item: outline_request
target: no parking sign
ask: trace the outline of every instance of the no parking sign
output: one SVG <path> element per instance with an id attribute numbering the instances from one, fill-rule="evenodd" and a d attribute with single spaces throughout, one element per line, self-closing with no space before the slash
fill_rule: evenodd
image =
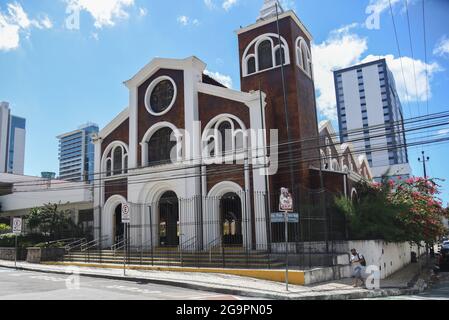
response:
<path id="1" fill-rule="evenodd" d="M 123 205 L 122 203 L 122 213 L 121 211 L 122 223 L 126 224 L 129 223 L 130 223 L 130 208 L 128 203 L 124 203 Z"/>
<path id="2" fill-rule="evenodd" d="M 22 218 L 14 218 L 13 221 L 13 233 L 17 235 L 21 234 L 22 230 Z"/>

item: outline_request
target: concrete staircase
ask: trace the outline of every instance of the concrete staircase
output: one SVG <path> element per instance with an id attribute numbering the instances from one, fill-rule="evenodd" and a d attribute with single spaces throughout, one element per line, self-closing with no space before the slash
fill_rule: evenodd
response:
<path id="1" fill-rule="evenodd" d="M 134 265 L 184 267 L 224 268 L 273 269 L 285 266 L 283 262 L 277 260 L 266 252 L 256 251 L 247 251 L 242 248 L 231 247 L 221 248 L 216 248 L 210 251 L 198 252 L 181 251 L 176 247 L 160 247 L 153 250 L 146 250 L 142 252 L 131 250 L 127 260 L 127 264 Z M 123 264 L 124 256 L 123 250 L 118 251 L 106 250 L 97 250 L 93 251 L 73 251 L 65 255 L 64 262 L 87 263 Z"/>

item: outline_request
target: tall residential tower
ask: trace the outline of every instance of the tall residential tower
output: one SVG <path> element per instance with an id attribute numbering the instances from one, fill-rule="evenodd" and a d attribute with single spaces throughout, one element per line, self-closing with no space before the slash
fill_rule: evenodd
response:
<path id="1" fill-rule="evenodd" d="M 341 142 L 352 142 L 357 152 L 366 155 L 374 176 L 376 180 L 380 180 L 382 176 L 386 175 L 390 177 L 408 177 L 411 173 L 408 157 L 407 146 L 403 122 L 404 118 L 401 103 L 397 93 L 395 81 L 392 73 L 389 69 L 385 59 L 370 62 L 335 71 L 334 75 Z"/>
<path id="2" fill-rule="evenodd" d="M 59 140 L 59 178 L 63 180 L 72 181 L 81 181 L 92 182 L 94 173 L 94 146 L 92 140 L 92 136 L 100 131 L 98 125 L 92 123 L 88 123 L 81 126 L 76 130 L 63 134 L 57 137 Z"/>
<path id="3" fill-rule="evenodd" d="M 0 172 L 22 175 L 24 174 L 25 143 L 26 129 L 26 119 L 12 115 L 9 107 L 9 103 L 5 102 L 1 102 L 0 105 Z"/>

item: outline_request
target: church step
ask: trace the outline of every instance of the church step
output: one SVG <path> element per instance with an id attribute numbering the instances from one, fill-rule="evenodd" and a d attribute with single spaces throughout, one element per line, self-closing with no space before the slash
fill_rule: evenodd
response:
<path id="1" fill-rule="evenodd" d="M 209 262 L 205 261 L 200 262 L 194 261 L 183 261 L 182 263 L 179 261 L 168 261 L 164 260 L 146 261 L 142 261 L 142 262 L 138 259 L 132 259 L 127 261 L 127 264 L 135 265 L 152 266 L 164 266 L 191 267 L 209 267 L 222 268 L 224 264 L 220 261 L 213 261 Z M 279 262 L 274 262 L 269 264 L 266 262 L 256 262 L 252 261 L 246 262 L 234 262 L 226 261 L 225 266 L 227 268 L 257 268 L 262 269 L 269 268 L 278 268 L 283 266 L 286 264 Z M 73 259 L 75 260 L 66 261 L 64 262 L 83 263 L 94 263 L 111 264 L 115 264 L 119 265 L 123 264 L 123 260 L 116 259 L 112 260 L 106 259 Z"/>

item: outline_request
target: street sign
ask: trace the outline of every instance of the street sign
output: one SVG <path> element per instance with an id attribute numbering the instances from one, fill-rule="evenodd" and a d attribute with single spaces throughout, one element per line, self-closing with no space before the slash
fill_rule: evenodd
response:
<path id="1" fill-rule="evenodd" d="M 122 206 L 122 210 L 121 214 L 122 222 L 123 223 L 125 224 L 130 223 L 130 208 L 128 204 L 127 203 L 123 203 Z"/>
<path id="2" fill-rule="evenodd" d="M 293 212 L 293 200 L 292 196 L 287 188 L 281 188 L 281 191 L 279 205 L 279 211 L 284 212 Z"/>
<path id="3" fill-rule="evenodd" d="M 285 223 L 285 213 L 283 212 L 274 212 L 276 213 L 271 213 L 271 223 Z M 299 223 L 299 213 L 289 213 L 288 216 L 288 223 Z"/>
<path id="4" fill-rule="evenodd" d="M 13 233 L 17 235 L 18 235 L 22 233 L 22 218 L 13 218 Z"/>

